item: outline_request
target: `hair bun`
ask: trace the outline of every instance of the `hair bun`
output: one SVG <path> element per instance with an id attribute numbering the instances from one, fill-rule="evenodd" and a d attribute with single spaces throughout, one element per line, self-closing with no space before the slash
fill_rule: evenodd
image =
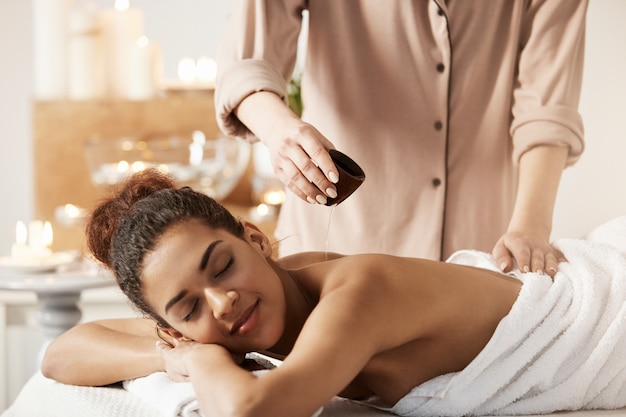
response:
<path id="1" fill-rule="evenodd" d="M 113 238 L 117 230 L 120 219 L 131 210 L 136 203 L 160 190 L 176 188 L 176 184 L 170 177 L 154 169 L 139 171 L 127 179 L 116 192 L 105 198 L 91 214 L 88 219 L 85 231 L 88 248 L 96 259 L 110 267 L 109 255 Z"/>

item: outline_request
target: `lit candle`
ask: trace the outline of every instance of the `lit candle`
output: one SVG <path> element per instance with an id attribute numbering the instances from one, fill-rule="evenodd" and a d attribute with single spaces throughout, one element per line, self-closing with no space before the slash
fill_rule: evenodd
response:
<path id="1" fill-rule="evenodd" d="M 128 88 L 126 95 L 129 99 L 136 100 L 143 100 L 151 98 L 155 95 L 159 81 L 160 65 L 160 55 L 157 46 L 146 37 L 142 36 L 131 46 L 129 57 L 129 79 Z"/>
<path id="2" fill-rule="evenodd" d="M 210 88 L 214 88 L 217 72 L 217 66 L 215 60 L 207 57 L 201 57 L 197 59 L 196 69 L 196 73 L 198 82 Z"/>
<path id="3" fill-rule="evenodd" d="M 196 80 L 197 74 L 197 68 L 195 63 L 192 58 L 185 57 L 179 60 L 177 71 L 178 77 L 181 82 L 185 84 L 192 84 Z"/>
<path id="4" fill-rule="evenodd" d="M 250 209 L 249 214 L 250 219 L 254 222 L 265 222 L 274 220 L 278 214 L 278 210 L 276 206 L 269 205 L 262 203 Z"/>
<path id="5" fill-rule="evenodd" d="M 44 223 L 39 220 L 34 220 L 29 223 L 28 228 L 28 246 L 31 248 L 37 248 L 44 247 L 43 235 Z"/>
<path id="6" fill-rule="evenodd" d="M 263 193 L 262 199 L 266 204 L 274 206 L 279 206 L 283 204 L 286 198 L 285 191 L 281 188 L 275 189 L 269 189 Z"/>
<path id="7" fill-rule="evenodd" d="M 48 248 L 52 245 L 53 241 L 53 232 L 51 224 L 48 220 L 44 223 L 43 230 L 43 243 L 44 247 Z"/>
<path id="8" fill-rule="evenodd" d="M 25 223 L 19 220 L 16 225 L 16 242 L 12 246 L 11 255 L 11 259 L 15 262 L 19 262 L 27 257 L 28 250 L 27 241 L 27 229 Z"/>
<path id="9" fill-rule="evenodd" d="M 112 95 L 119 97 L 126 97 L 129 89 L 129 70 L 131 50 L 136 42 L 144 33 L 143 12 L 137 8 L 131 8 L 128 0 L 116 0 L 114 9 L 101 12 L 101 25 L 104 37 L 104 53 L 106 64 L 107 87 Z"/>
<path id="10" fill-rule="evenodd" d="M 12 245 L 11 258 L 12 262 L 16 264 L 25 265 L 39 264 L 43 263 L 53 254 L 49 247 L 52 243 L 53 239 L 52 227 L 50 223 L 37 220 L 29 223 L 27 231 L 26 225 L 19 220 L 16 226 L 16 242 Z"/>

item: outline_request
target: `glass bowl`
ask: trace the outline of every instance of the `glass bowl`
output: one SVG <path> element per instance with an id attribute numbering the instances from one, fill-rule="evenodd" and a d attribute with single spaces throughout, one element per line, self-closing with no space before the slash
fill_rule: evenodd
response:
<path id="1" fill-rule="evenodd" d="M 107 189 L 122 182 L 131 174 L 148 168 L 155 168 L 169 175 L 181 186 L 187 185 L 212 197 L 217 200 L 222 200 L 231 193 L 247 169 L 251 153 L 251 146 L 246 141 L 228 137 L 219 137 L 215 139 L 207 139 L 205 134 L 199 130 L 188 134 L 155 135 L 143 138 L 125 137 L 109 138 L 93 137 L 85 142 L 85 155 L 92 183 L 98 188 Z"/>

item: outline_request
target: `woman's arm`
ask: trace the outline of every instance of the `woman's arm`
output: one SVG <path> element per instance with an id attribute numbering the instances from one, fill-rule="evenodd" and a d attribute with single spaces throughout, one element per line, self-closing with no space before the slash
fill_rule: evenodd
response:
<path id="1" fill-rule="evenodd" d="M 493 250 L 493 255 L 497 263 L 503 271 L 511 271 L 514 258 L 521 271 L 545 272 L 552 276 L 556 275 L 558 263 L 563 256 L 551 246 L 550 239 L 554 206 L 562 172 L 565 166 L 569 148 L 556 146 L 538 146 L 528 151 L 521 156 L 519 167 L 519 180 L 517 196 L 513 215 L 507 231 L 498 241 Z"/>
<path id="2" fill-rule="evenodd" d="M 514 258 L 521 270 L 543 271 L 551 275 L 556 273 L 558 253 L 549 245 L 554 203 L 563 168 L 576 162 L 584 148 L 584 136 L 582 119 L 577 111 L 582 83 L 587 0 L 574 2 L 565 0 L 548 1 L 539 0 L 528 3 L 522 23 L 520 43 L 522 47 L 518 60 L 517 76 L 512 109 L 513 119 L 511 126 L 514 147 L 513 159 L 519 161 L 519 183 L 514 212 L 507 231 L 495 245 L 493 254 L 501 268 L 506 272 L 512 268 Z"/>
<path id="3" fill-rule="evenodd" d="M 247 96 L 239 105 L 235 111 L 239 120 L 243 123 L 268 147 L 275 173 L 288 189 L 300 198 L 311 203 L 325 204 L 327 196 L 332 198 L 336 197 L 336 189 L 331 179 L 336 182 L 338 178 L 337 170 L 327 151 L 335 146 L 314 127 L 298 118 L 282 101 L 279 96 L 271 92 L 261 91 Z"/>
<path id="4" fill-rule="evenodd" d="M 128 319 L 102 320 L 78 325 L 59 336 L 48 346 L 43 359 L 41 369 L 44 376 L 66 384 L 93 386 L 100 386 L 142 376 L 165 369 L 163 358 L 158 353 L 155 347 L 159 338 L 156 332 L 155 322 L 149 319 L 132 318 Z"/>

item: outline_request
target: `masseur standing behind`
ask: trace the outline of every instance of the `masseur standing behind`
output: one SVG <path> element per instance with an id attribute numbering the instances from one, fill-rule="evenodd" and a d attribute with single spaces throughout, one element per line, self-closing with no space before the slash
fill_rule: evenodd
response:
<path id="1" fill-rule="evenodd" d="M 326 250 L 345 253 L 376 252 L 444 260 L 457 249 L 470 248 L 493 252 L 499 265 L 507 271 L 515 259 L 521 268 L 556 273 L 558 253 L 549 245 L 554 204 L 563 168 L 577 160 L 584 148 L 583 123 L 577 110 L 582 78 L 586 1 L 558 0 L 512 0 L 508 1 L 432 0 L 238 0 L 219 51 L 216 107 L 220 128 L 228 134 L 261 141 L 268 147 L 276 174 L 291 191 L 281 210 L 276 236 L 280 241 L 280 255 L 309 250 Z M 334 210 L 326 248 L 329 208 L 322 205 L 333 194 L 336 169 L 325 149 L 336 148 L 352 157 L 368 175 L 361 188 Z M 303 115 L 301 120 L 286 107 L 286 87 L 296 60 L 298 37 L 304 8 L 309 12 L 308 42 L 302 80 Z"/>

